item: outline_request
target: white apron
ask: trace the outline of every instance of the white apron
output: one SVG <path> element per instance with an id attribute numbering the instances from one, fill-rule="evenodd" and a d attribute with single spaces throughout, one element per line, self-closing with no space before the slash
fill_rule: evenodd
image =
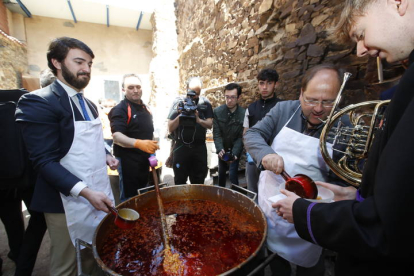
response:
<path id="1" fill-rule="evenodd" d="M 315 265 L 319 259 L 322 248 L 299 237 L 295 229 L 294 224 L 288 222 L 276 214 L 275 209 L 271 207 L 272 202 L 267 199 L 280 193 L 279 185 L 285 183 L 284 179 L 270 171 L 266 170 L 261 172 L 258 184 L 258 200 L 259 204 L 266 216 L 268 224 L 268 229 L 267 244 L 268 248 L 290 262 L 303 267 L 311 267 Z M 319 149 L 319 139 L 306 135 L 300 133 L 287 127 L 287 125 L 300 108 L 299 107 L 274 139 L 271 147 L 277 154 L 283 157 L 285 171 L 292 177 L 297 174 L 304 174 L 316 181 L 326 181 L 326 176 L 329 169 L 324 161 Z M 329 153 L 332 155 L 332 145 L 327 145 Z"/>
<path id="2" fill-rule="evenodd" d="M 113 202 L 114 200 L 109 179 L 107 173 L 106 156 L 101 122 L 99 116 L 91 121 L 74 121 L 74 138 L 70 149 L 66 155 L 60 160 L 60 164 L 70 172 L 82 180 L 93 190 L 104 192 Z M 69 233 L 74 246 L 76 238 L 82 239 L 86 242 L 91 243 L 96 228 L 102 219 L 105 217 L 106 213 L 95 209 L 84 197 L 80 196 L 77 198 L 61 194 L 61 196 L 65 212 Z M 69 100 L 72 109 L 72 113 L 74 114 L 71 100 Z"/>

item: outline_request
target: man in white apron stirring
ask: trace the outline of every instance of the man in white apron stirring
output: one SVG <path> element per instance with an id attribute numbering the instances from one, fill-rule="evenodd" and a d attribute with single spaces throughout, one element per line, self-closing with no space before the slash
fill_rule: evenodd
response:
<path id="1" fill-rule="evenodd" d="M 285 182 L 280 175 L 283 169 L 291 175 L 304 174 L 315 180 L 335 182 L 341 185 L 345 185 L 331 172 L 321 156 L 319 148 L 319 137 L 323 127 L 321 120 L 325 120 L 330 113 L 342 82 L 342 74 L 336 66 L 329 64 L 322 64 L 309 69 L 303 77 L 300 96 L 299 100 L 278 102 L 261 121 L 247 131 L 244 137 L 244 142 L 247 150 L 262 170 L 258 185 L 258 201 L 267 218 L 268 228 L 267 246 L 270 253 L 278 253 L 276 259 L 270 264 L 273 275 L 291 275 L 291 263 L 296 265 L 296 275 L 324 275 L 324 261 L 322 255 L 322 248 L 300 238 L 297 234 L 293 225 L 277 215 L 269 198 L 279 194 L 279 186 Z"/>
<path id="2" fill-rule="evenodd" d="M 76 263 L 75 240 L 78 238 L 91 243 L 96 227 L 109 210 L 107 206 L 113 206 L 113 196 L 106 169 L 106 165 L 115 170 L 119 162 L 105 150 L 101 124 L 96 106 L 83 96 L 83 90 L 89 82 L 94 55 L 91 49 L 84 43 L 74 38 L 62 37 L 53 40 L 49 46 L 47 57 L 49 67 L 57 78 L 50 86 L 27 94 L 20 98 L 16 114 L 16 119 L 22 130 L 24 140 L 34 166 L 38 173 L 36 184 L 31 206 L 35 211 L 44 212 L 51 241 L 51 254 L 50 275 L 77 275 Z M 86 273 L 95 275 L 99 273 L 90 250 L 86 249 L 82 252 L 84 263 L 83 269 Z"/>

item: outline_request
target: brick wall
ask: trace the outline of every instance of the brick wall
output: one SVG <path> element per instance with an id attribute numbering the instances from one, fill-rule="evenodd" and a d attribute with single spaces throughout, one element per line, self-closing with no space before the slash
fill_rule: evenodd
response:
<path id="1" fill-rule="evenodd" d="M 0 89 L 15 89 L 23 87 L 22 79 L 22 75 L 27 72 L 28 65 L 27 56 L 27 50 L 26 46 L 17 40 L 17 39 L 7 35 L 6 33 L 0 30 Z"/>
<path id="2" fill-rule="evenodd" d="M 9 35 L 10 34 L 8 24 L 7 13 L 7 9 L 3 2 L 4 1 L 0 1 L 0 30 L 1 30 L 5 33 Z"/>

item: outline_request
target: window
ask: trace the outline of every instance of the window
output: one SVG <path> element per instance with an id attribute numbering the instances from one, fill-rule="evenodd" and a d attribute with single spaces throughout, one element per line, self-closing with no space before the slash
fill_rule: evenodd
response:
<path id="1" fill-rule="evenodd" d="M 118 102 L 121 100 L 119 87 L 119 81 L 105 80 L 104 81 L 104 91 L 105 99 L 111 99 L 117 102 Z"/>

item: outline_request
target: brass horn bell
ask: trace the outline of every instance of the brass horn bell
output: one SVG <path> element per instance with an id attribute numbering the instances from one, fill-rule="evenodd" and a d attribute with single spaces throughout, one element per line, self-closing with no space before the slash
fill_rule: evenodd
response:
<path id="1" fill-rule="evenodd" d="M 326 163 L 337 176 L 356 187 L 360 185 L 363 167 L 368 156 L 369 151 L 377 129 L 381 127 L 383 121 L 385 110 L 390 100 L 382 101 L 368 101 L 350 105 L 338 111 L 336 111 L 345 84 L 351 75 L 350 73 L 345 73 L 343 82 L 330 115 L 326 121 L 320 137 L 320 147 L 321 153 Z M 333 143 L 333 150 L 340 151 L 335 148 L 341 147 L 346 149 L 340 152 L 344 155 L 338 162 L 334 161 L 328 152 L 326 142 Z M 346 117 L 348 117 L 351 125 L 343 123 Z"/>

